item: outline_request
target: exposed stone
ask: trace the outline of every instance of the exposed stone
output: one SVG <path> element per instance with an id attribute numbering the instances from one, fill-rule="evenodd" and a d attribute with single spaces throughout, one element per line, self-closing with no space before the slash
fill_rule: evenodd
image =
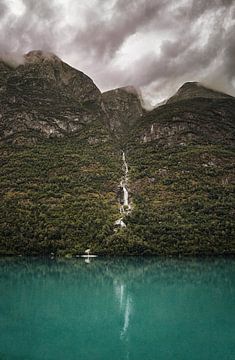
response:
<path id="1" fill-rule="evenodd" d="M 186 146 L 193 143 L 208 144 L 206 143 L 223 144 L 234 144 L 235 140 L 234 125 L 234 117 L 235 99 L 224 94 L 224 98 L 213 99 L 207 98 L 192 98 L 182 101 L 167 104 L 157 108 L 143 116 L 138 130 L 140 143 L 146 143 L 154 141 L 159 146 Z"/>
<path id="2" fill-rule="evenodd" d="M 2 61 L 0 63 L 0 90 L 1 94 L 0 101 L 0 140 L 14 141 L 14 137 L 18 134 L 23 138 L 25 132 L 36 131 L 38 135 L 47 137 L 54 136 L 60 137 L 72 133 L 79 131 L 84 124 L 95 122 L 104 117 L 104 113 L 101 107 L 101 93 L 90 78 L 83 73 L 69 66 L 53 54 L 36 51 L 32 51 L 24 56 L 24 63 L 14 68 L 10 67 Z"/>
<path id="3" fill-rule="evenodd" d="M 108 117 L 111 130 L 118 134 L 122 134 L 129 130 L 127 128 L 133 127 L 139 118 L 143 115 L 144 111 L 141 104 L 141 97 L 137 90 L 133 87 L 129 86 L 127 87 L 119 88 L 114 90 L 108 91 L 102 94 L 103 103 Z"/>

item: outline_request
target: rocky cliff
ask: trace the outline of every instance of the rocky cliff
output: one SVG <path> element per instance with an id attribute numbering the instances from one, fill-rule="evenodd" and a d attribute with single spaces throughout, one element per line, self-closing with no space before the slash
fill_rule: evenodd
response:
<path id="1" fill-rule="evenodd" d="M 235 98 L 225 95 L 222 97 L 219 93 L 219 98 L 199 97 L 198 96 L 181 99 L 178 101 L 175 100 L 157 108 L 144 116 L 135 128 L 135 137 L 138 137 L 140 142 L 145 143 L 153 141 L 159 146 L 186 146 L 192 144 L 215 144 L 234 145 L 235 140 L 234 123 L 234 118 Z"/>
<path id="2" fill-rule="evenodd" d="M 98 126 L 100 121 L 112 132 L 121 136 L 131 127 L 143 112 L 139 96 L 136 90 L 131 87 L 117 89 L 101 94 L 99 90 L 89 77 L 60 60 L 56 55 L 39 51 L 32 51 L 24 56 L 24 62 L 16 67 L 0 61 L 0 89 L 1 97 L 0 101 L 1 127 L 0 140 L 16 143 L 36 143 L 39 137 L 60 137 L 81 132 L 85 124 L 93 124 Z"/>
<path id="3" fill-rule="evenodd" d="M 38 137 L 62 137 L 67 134 L 75 133 L 81 131 L 85 125 L 100 120 L 103 114 L 101 106 L 101 93 L 90 78 L 83 73 L 74 69 L 62 61 L 56 56 L 52 54 L 39 51 L 32 51 L 24 56 L 24 63 L 14 68 L 1 62 L 0 71 L 1 96 L 0 101 L 1 125 L 1 140 L 7 140 L 14 143 L 31 142 L 36 142 Z"/>
<path id="4" fill-rule="evenodd" d="M 53 54 L 33 51 L 24 56 L 22 64 L 16 66 L 0 61 L 0 199 L 0 254 L 40 254 L 75 255 L 81 253 L 88 247 L 99 254 L 226 255 L 235 254 L 234 229 L 234 202 L 232 194 L 234 181 L 232 170 L 234 166 L 234 130 L 235 98 L 209 89 L 197 83 L 186 83 L 163 105 L 149 112 L 143 109 L 140 95 L 134 88 L 129 87 L 112 90 L 102 94 L 89 77 L 66 64 Z M 120 215 L 120 209 L 124 208 L 124 193 L 128 194 L 129 208 Z M 126 227 L 114 226 L 121 215 Z"/>
<path id="5" fill-rule="evenodd" d="M 135 126 L 139 119 L 143 114 L 145 112 L 142 106 L 141 101 L 141 97 L 135 88 L 130 86 L 128 87 L 119 88 L 114 90 L 108 91 L 102 94 L 103 103 L 109 119 L 110 128 L 113 133 L 119 136 L 120 138 L 129 132 L 129 130 Z"/>

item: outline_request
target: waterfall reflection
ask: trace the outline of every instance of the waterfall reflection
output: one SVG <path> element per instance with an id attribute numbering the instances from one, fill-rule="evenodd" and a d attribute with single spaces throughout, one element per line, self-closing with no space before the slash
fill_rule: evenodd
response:
<path id="1" fill-rule="evenodd" d="M 121 339 L 122 337 L 123 339 L 126 334 L 129 326 L 130 321 L 131 309 L 131 297 L 129 296 L 128 295 L 125 304 L 124 321 L 123 327 L 120 335 Z"/>
<path id="2" fill-rule="evenodd" d="M 123 339 L 127 333 L 130 321 L 130 316 L 132 312 L 132 302 L 133 302 L 130 294 L 128 294 L 128 290 L 125 284 L 123 283 L 119 283 L 115 278 L 114 280 L 114 285 L 115 293 L 119 307 L 120 315 L 122 318 L 123 324 L 121 328 L 120 335 L 120 339 Z"/>

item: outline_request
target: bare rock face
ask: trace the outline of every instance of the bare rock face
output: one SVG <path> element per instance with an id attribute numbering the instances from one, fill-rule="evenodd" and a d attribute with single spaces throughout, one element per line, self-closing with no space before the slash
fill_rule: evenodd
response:
<path id="1" fill-rule="evenodd" d="M 109 120 L 110 129 L 115 133 L 120 135 L 126 132 L 129 128 L 134 126 L 139 118 L 143 115 L 144 111 L 141 104 L 141 100 L 140 96 L 134 87 L 129 86 L 127 87 L 120 88 L 108 91 L 102 94 L 102 98 L 105 110 Z"/>
<path id="2" fill-rule="evenodd" d="M 47 53 L 40 51 L 32 51 L 24 56 L 24 63 L 14 68 L 1 60 L 0 65 L 0 140 L 4 140 L 18 142 L 25 138 L 26 142 L 36 136 L 50 137 L 52 136 L 61 137 L 67 134 L 74 133 L 81 130 L 84 125 L 91 123 L 104 116 L 101 106 L 101 93 L 90 78 L 83 73 L 69 66 L 53 54 Z"/>
<path id="3" fill-rule="evenodd" d="M 217 99 L 231 98 L 232 97 L 228 95 L 208 88 L 204 86 L 198 82 L 187 82 L 181 86 L 177 92 L 177 93 L 167 100 L 167 104 L 178 102 L 178 101 L 190 99 L 195 98 Z"/>
<path id="4" fill-rule="evenodd" d="M 42 87 L 44 89 L 49 89 L 53 88 L 62 92 L 64 101 L 69 98 L 79 102 L 86 103 L 99 102 L 101 94 L 99 90 L 88 76 L 66 64 L 53 54 L 47 53 L 40 51 L 32 51 L 25 55 L 25 62 L 24 66 L 19 67 L 16 73 L 20 81 L 23 81 L 23 85 L 27 78 L 27 85 L 28 89 L 32 88 L 32 90 Z M 43 79 L 43 83 L 40 81 Z"/>

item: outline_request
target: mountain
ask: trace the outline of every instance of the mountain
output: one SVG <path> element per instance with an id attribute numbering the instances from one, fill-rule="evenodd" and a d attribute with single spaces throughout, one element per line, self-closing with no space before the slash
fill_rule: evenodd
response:
<path id="1" fill-rule="evenodd" d="M 232 172 L 234 164 L 234 128 L 235 98 L 209 89 L 197 83 L 186 83 L 163 105 L 151 111 L 144 111 L 140 94 L 132 86 L 113 90 L 102 94 L 89 77 L 66 64 L 53 54 L 33 50 L 24 56 L 24 62 L 17 67 L 0 60 L 0 199 L 0 251 L 2 255 L 42 255 L 51 253 L 70 256 L 83 253 L 88 246 L 98 254 L 119 255 L 123 254 L 188 255 L 230 255 L 235 253 L 234 230 L 234 202 L 232 194 L 234 178 Z"/>
<path id="2" fill-rule="evenodd" d="M 198 82 L 187 82 L 181 86 L 175 95 L 168 99 L 167 103 L 174 103 L 182 100 L 199 98 L 212 99 L 224 99 L 232 98 L 231 96 L 208 88 L 204 86 Z"/>

